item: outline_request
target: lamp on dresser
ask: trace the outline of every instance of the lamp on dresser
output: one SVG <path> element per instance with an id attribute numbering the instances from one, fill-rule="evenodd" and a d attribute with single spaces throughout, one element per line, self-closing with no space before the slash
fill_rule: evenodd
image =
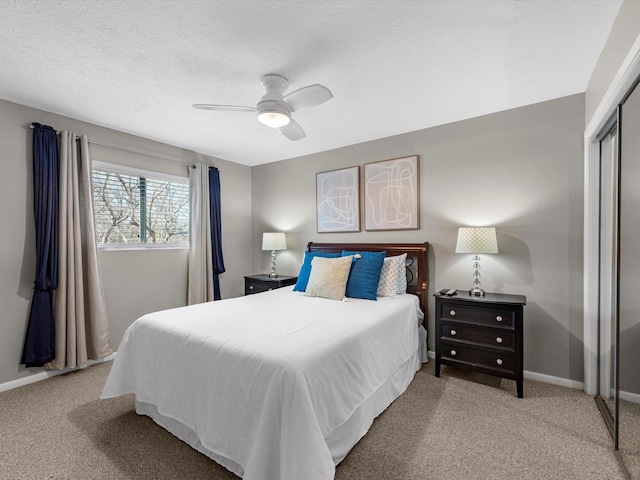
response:
<path id="1" fill-rule="evenodd" d="M 271 250 L 271 271 L 269 274 L 269 278 L 277 278 L 278 276 L 276 272 L 276 250 L 286 250 L 287 248 L 285 234 L 280 232 L 263 232 L 262 249 L 264 251 Z"/>
<path id="2" fill-rule="evenodd" d="M 481 288 L 480 275 L 480 258 L 479 254 L 494 254 L 498 253 L 496 230 L 494 227 L 460 227 L 458 230 L 457 242 L 455 252 L 460 253 L 473 254 L 473 286 L 469 291 L 470 296 L 485 297 L 485 291 Z"/>

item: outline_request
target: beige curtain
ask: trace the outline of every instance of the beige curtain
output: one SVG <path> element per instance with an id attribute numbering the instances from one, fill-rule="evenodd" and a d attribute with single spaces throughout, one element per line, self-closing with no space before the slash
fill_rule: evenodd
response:
<path id="1" fill-rule="evenodd" d="M 214 300 L 213 266 L 211 240 L 211 230 L 209 208 L 209 181 L 208 166 L 202 165 L 196 165 L 189 168 L 190 200 L 190 243 L 188 267 L 189 272 L 188 287 L 188 304 L 190 305 Z"/>
<path id="2" fill-rule="evenodd" d="M 55 347 L 55 359 L 45 365 L 45 369 L 58 369 L 85 365 L 89 359 L 101 359 L 111 354 L 112 350 L 95 234 L 91 185 L 91 164 L 88 139 L 83 135 L 76 143 L 76 134 L 62 130 L 60 137 L 59 240 L 59 285 L 54 297 Z"/>

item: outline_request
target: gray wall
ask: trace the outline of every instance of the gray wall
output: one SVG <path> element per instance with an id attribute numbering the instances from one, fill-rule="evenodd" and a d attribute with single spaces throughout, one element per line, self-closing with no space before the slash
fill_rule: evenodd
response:
<path id="1" fill-rule="evenodd" d="M 264 231 L 286 231 L 289 250 L 278 254 L 278 271 L 283 274 L 297 274 L 306 242 L 430 242 L 430 292 L 443 288 L 468 289 L 471 285 L 471 256 L 454 253 L 458 226 L 497 226 L 500 254 L 482 257 L 482 284 L 487 291 L 527 295 L 528 302 L 525 311 L 525 370 L 578 381 L 583 381 L 582 312 L 583 145 L 584 117 L 584 95 L 569 97 L 446 125 L 285 161 L 253 167 L 252 187 L 254 272 L 269 271 L 269 252 L 260 252 L 260 233 Z M 316 234 L 315 197 L 315 173 L 415 154 L 420 155 L 420 229 L 413 231 Z M 433 350 L 433 301 L 431 297 L 429 308 L 429 347 Z"/>
<path id="2" fill-rule="evenodd" d="M 603 98 L 631 47 L 640 34 L 640 0 L 625 0 L 622 4 L 607 41 L 597 62 L 585 93 L 585 116 L 587 125 L 593 116 L 599 104 Z"/>
<path id="3" fill-rule="evenodd" d="M 88 135 L 90 141 L 142 152 L 137 155 L 108 148 L 92 147 L 96 158 L 187 176 L 186 164 L 197 162 L 213 165 L 220 169 L 224 256 L 227 271 L 221 277 L 221 287 L 224 298 L 243 295 L 243 278 L 251 269 L 251 168 L 238 164 L 197 154 L 193 152 L 65 117 L 0 100 L 0 151 L 2 155 L 3 174 L 0 178 L 0 205 L 2 228 L 0 253 L 0 384 L 41 372 L 38 368 L 25 369 L 19 363 L 31 298 L 35 269 L 35 252 L 33 206 L 31 131 L 27 125 L 34 121 L 50 125 L 59 130 L 65 129 Z M 156 310 L 180 306 L 186 304 L 187 276 L 187 250 L 138 250 L 134 251 L 101 251 L 100 256 L 113 348 L 117 349 L 125 329 L 140 315 Z"/>

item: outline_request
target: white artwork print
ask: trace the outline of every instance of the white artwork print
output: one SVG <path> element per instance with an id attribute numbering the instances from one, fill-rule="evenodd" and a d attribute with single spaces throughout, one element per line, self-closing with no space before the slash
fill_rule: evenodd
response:
<path id="1" fill-rule="evenodd" d="M 327 172 L 317 174 L 317 229 L 318 233 L 329 232 L 356 232 L 360 230 L 359 207 L 359 166 L 350 168 Z"/>
<path id="2" fill-rule="evenodd" d="M 418 156 L 403 158 L 373 163 L 365 165 L 365 230 L 394 230 L 415 229 L 419 228 L 418 221 L 419 217 L 418 210 L 419 201 L 418 196 Z"/>

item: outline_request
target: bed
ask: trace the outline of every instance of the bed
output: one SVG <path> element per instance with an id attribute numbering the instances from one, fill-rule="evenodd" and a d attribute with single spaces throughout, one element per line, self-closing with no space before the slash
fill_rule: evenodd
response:
<path id="1" fill-rule="evenodd" d="M 407 253 L 407 294 L 379 298 L 375 301 L 352 298 L 339 301 L 307 296 L 288 287 L 248 296 L 151 313 L 136 320 L 125 333 L 101 397 L 109 398 L 131 393 L 136 395 L 136 413 L 148 416 L 176 436 L 245 480 L 326 480 L 334 478 L 335 467 L 368 430 L 372 423 L 408 386 L 422 363 L 426 362 L 426 321 L 428 281 L 427 244 L 309 244 L 306 251 L 330 253 L 343 251 L 384 252 L 389 257 Z"/>

